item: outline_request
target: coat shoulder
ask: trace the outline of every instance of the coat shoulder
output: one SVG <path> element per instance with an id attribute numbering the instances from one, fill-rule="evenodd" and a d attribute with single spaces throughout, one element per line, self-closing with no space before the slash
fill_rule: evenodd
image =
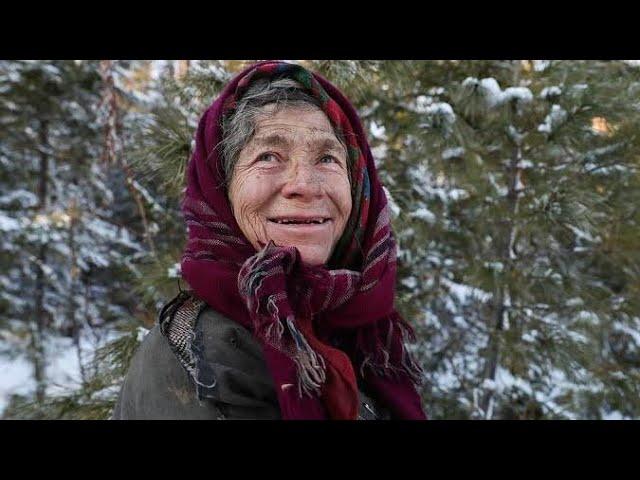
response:
<path id="1" fill-rule="evenodd" d="M 112 419 L 140 418 L 195 419 L 248 418 L 278 418 L 279 411 L 270 376 L 263 362 L 259 345 L 246 329 L 225 317 L 198 300 L 181 294 L 163 307 L 160 313 L 158 325 L 154 326 L 141 343 L 133 358 L 122 387 Z"/>
<path id="2" fill-rule="evenodd" d="M 218 419 L 224 416 L 213 402 L 200 402 L 194 392 L 193 385 L 187 373 L 181 365 L 156 324 L 150 331 L 142 341 L 133 357 L 128 371 L 125 377 L 112 418 L 117 420 L 140 419 L 138 420 L 157 419 Z"/>

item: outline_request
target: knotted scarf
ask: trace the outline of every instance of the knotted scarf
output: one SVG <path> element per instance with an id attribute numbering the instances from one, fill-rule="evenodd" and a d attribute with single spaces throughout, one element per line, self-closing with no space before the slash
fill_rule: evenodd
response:
<path id="1" fill-rule="evenodd" d="M 373 158 L 356 111 L 340 91 L 323 78 L 299 65 L 276 61 L 253 64 L 231 80 L 201 118 L 196 134 L 194 151 L 187 169 L 187 186 L 182 208 L 188 231 L 188 238 L 181 264 L 182 275 L 196 295 L 215 310 L 251 330 L 263 347 L 267 366 L 273 378 L 283 419 L 356 419 L 359 407 L 358 384 L 362 384 L 398 419 L 426 419 L 416 387 L 422 373 L 406 349 L 405 341 L 414 340 L 412 329 L 394 309 L 396 270 L 396 244 L 391 228 L 386 197 L 376 171 Z M 235 219 L 228 199 L 219 144 L 223 137 L 221 118 L 233 113 L 236 104 L 253 80 L 264 77 L 271 79 L 287 77 L 299 82 L 319 103 L 335 130 L 346 142 L 351 165 L 352 211 L 344 232 L 326 266 L 310 266 L 304 263 L 295 247 L 282 247 L 270 242 L 259 251 L 255 250 L 242 233 Z"/>

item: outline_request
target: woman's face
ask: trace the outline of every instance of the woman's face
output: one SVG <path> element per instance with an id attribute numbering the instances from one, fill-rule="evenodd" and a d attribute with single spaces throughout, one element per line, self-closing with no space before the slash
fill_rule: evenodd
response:
<path id="1" fill-rule="evenodd" d="M 273 105 L 264 107 L 265 116 L 258 117 L 254 136 L 241 151 L 233 171 L 229 189 L 229 196 L 235 218 L 245 236 L 258 251 L 272 239 L 276 245 L 297 247 L 304 262 L 313 265 L 320 265 L 327 262 L 336 244 L 343 232 L 352 207 L 350 185 L 348 176 L 346 151 L 336 137 L 327 116 L 318 108 L 283 108 L 273 114 Z"/>

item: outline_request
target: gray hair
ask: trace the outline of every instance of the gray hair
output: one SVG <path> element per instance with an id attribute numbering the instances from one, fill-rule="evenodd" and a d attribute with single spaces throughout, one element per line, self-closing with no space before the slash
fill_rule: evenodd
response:
<path id="1" fill-rule="evenodd" d="M 254 135 L 258 117 L 265 114 L 264 107 L 268 105 L 274 105 L 273 114 L 286 107 L 305 108 L 321 108 L 320 102 L 304 90 L 303 86 L 295 80 L 287 78 L 271 79 L 261 78 L 252 83 L 244 94 L 238 101 L 235 110 L 228 116 L 222 119 L 222 125 L 223 138 L 219 146 L 222 157 L 223 175 L 227 184 L 231 179 L 235 165 L 242 150 Z M 336 136 L 346 149 L 346 144 L 340 134 L 334 130 Z"/>

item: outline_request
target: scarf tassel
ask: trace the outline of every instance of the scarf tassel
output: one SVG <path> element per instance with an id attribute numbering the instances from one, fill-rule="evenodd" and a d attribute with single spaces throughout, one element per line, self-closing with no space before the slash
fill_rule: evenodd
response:
<path id="1" fill-rule="evenodd" d="M 314 394 L 319 395 L 321 387 L 324 383 L 326 379 L 326 365 L 324 359 L 312 349 L 305 338 L 294 325 L 294 318 L 291 316 L 286 319 L 289 331 L 295 343 L 297 352 L 293 358 L 297 368 L 298 376 L 298 390 L 301 398 L 303 394 L 310 397 Z"/>
<path id="2" fill-rule="evenodd" d="M 304 336 L 296 327 L 294 322 L 294 318 L 291 314 L 286 320 L 287 327 L 296 348 L 296 353 L 292 358 L 296 366 L 298 382 L 298 392 L 301 398 L 304 395 L 311 397 L 313 394 L 320 395 L 320 390 L 326 379 L 326 365 L 324 359 L 313 350 Z M 264 330 L 263 336 L 270 344 L 275 345 L 280 344 L 284 333 L 284 327 L 280 315 L 280 311 L 276 303 L 274 294 L 267 300 L 267 309 L 270 315 L 270 319 L 269 323 Z"/>
<path id="3" fill-rule="evenodd" d="M 368 369 L 376 375 L 382 377 L 398 379 L 402 373 L 407 376 L 414 385 L 420 385 L 423 378 L 423 371 L 408 352 L 406 345 L 407 341 L 414 338 L 410 327 L 404 324 L 402 320 L 398 318 L 396 322 L 389 318 L 389 326 L 384 343 L 376 334 L 373 349 L 370 344 L 366 346 L 363 338 L 359 339 L 360 350 L 369 353 L 366 353 L 360 367 L 360 373 L 364 378 L 365 370 Z M 399 341 L 401 350 L 400 359 L 392 359 L 393 344 L 394 340 Z M 400 334 L 399 339 L 394 336 L 394 327 L 397 328 Z"/>

